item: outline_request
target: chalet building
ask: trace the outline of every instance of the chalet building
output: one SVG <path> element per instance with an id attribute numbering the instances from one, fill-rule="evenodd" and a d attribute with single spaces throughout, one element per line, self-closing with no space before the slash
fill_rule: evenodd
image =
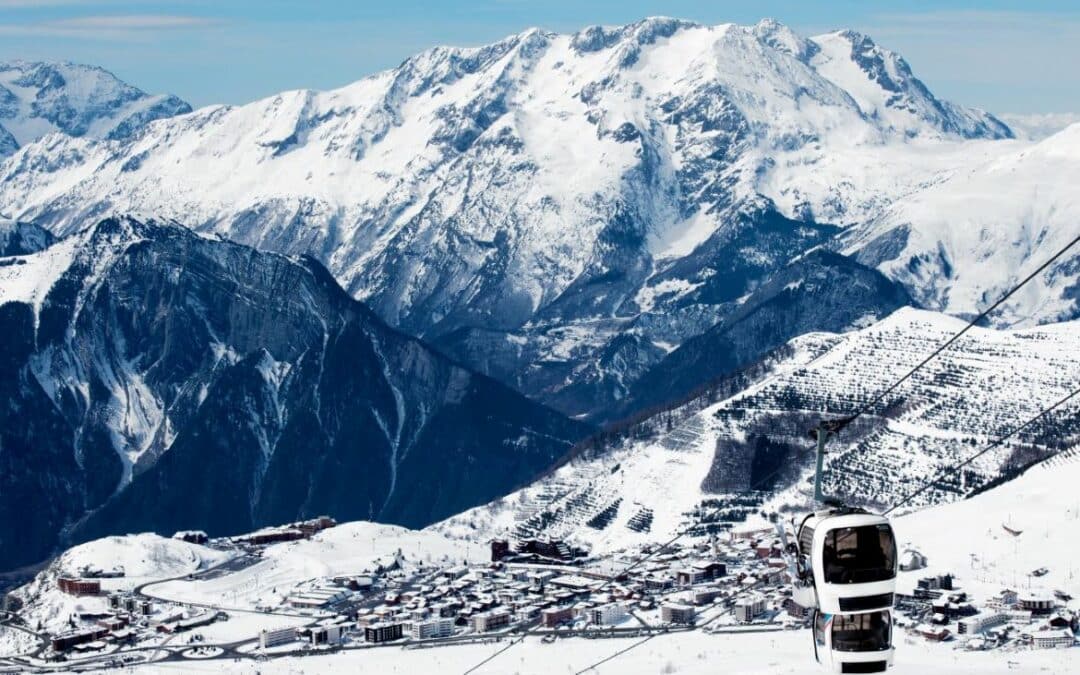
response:
<path id="1" fill-rule="evenodd" d="M 509 542 L 504 539 L 493 539 L 490 544 L 491 548 L 491 562 L 498 562 L 509 555 L 511 551 Z"/>
<path id="2" fill-rule="evenodd" d="M 58 579 L 58 586 L 61 591 L 71 595 L 80 596 L 84 596 L 99 595 L 101 592 L 100 581 L 95 579 L 83 579 L 62 577 Z"/>
<path id="3" fill-rule="evenodd" d="M 1030 611 L 1034 614 L 1048 614 L 1053 611 L 1056 605 L 1056 601 L 1051 595 L 1037 592 L 1028 592 L 1019 596 L 1018 603 L 1019 607 L 1023 610 Z"/>
<path id="4" fill-rule="evenodd" d="M 942 642 L 948 640 L 951 636 L 951 632 L 945 627 L 922 624 L 916 627 L 915 631 L 924 638 L 930 641 Z"/>
<path id="5" fill-rule="evenodd" d="M 744 622 L 750 622 L 765 612 L 766 606 L 766 601 L 764 597 L 756 596 L 757 597 L 743 598 L 736 601 L 734 607 L 734 614 L 737 621 Z"/>
<path id="6" fill-rule="evenodd" d="M 272 630 L 261 629 L 259 636 L 259 644 L 260 648 L 265 649 L 270 648 L 295 641 L 297 637 L 297 632 L 295 627 L 288 627 Z"/>
<path id="7" fill-rule="evenodd" d="M 707 576 L 703 570 L 695 568 L 685 568 L 676 571 L 676 584 L 680 586 L 687 586 L 701 583 L 707 580 Z"/>
<path id="8" fill-rule="evenodd" d="M 957 622 L 957 635 L 974 635 L 1007 623 L 1009 622 L 1009 615 L 1003 612 L 992 611 L 978 614 L 961 619 Z"/>
<path id="9" fill-rule="evenodd" d="M 97 640 L 101 640 L 109 634 L 109 629 L 101 627 L 96 627 L 88 630 L 68 633 L 62 635 L 54 636 L 51 640 L 51 646 L 54 651 L 59 652 L 70 650 L 78 645 L 86 644 Z"/>
<path id="10" fill-rule="evenodd" d="M 1031 636 L 1032 647 L 1039 649 L 1051 649 L 1058 648 L 1062 649 L 1072 647 L 1075 641 L 1074 634 L 1068 629 L 1063 628 L 1035 632 Z"/>
<path id="11" fill-rule="evenodd" d="M 1011 607 L 1017 604 L 1019 599 L 1019 595 L 1015 590 L 1009 589 L 1003 589 L 995 598 L 996 602 L 1003 606 Z"/>
<path id="12" fill-rule="evenodd" d="M 805 619 L 811 615 L 811 610 L 803 606 L 796 602 L 791 598 L 786 598 L 783 604 L 783 609 L 792 617 L 798 619 Z"/>
<path id="13" fill-rule="evenodd" d="M 226 615 L 222 612 L 205 612 L 192 617 L 163 622 L 157 625 L 156 630 L 162 633 L 180 633 L 209 625 Z"/>
<path id="14" fill-rule="evenodd" d="M 293 595 L 288 598 L 288 604 L 295 608 L 319 609 L 329 607 L 341 602 L 350 596 L 346 591 L 333 589 L 315 588 Z"/>
<path id="15" fill-rule="evenodd" d="M 244 535 L 233 537 L 233 541 L 256 546 L 261 546 L 276 543 L 300 540 L 306 538 L 306 536 L 303 531 L 293 528 L 271 528 Z"/>
<path id="16" fill-rule="evenodd" d="M 323 530 L 335 527 L 337 523 L 332 517 L 325 516 L 319 516 L 313 519 L 300 522 L 294 524 L 294 528 L 303 533 L 305 537 L 310 537 Z"/>
<path id="17" fill-rule="evenodd" d="M 115 616 L 111 617 L 103 618 L 96 621 L 97 625 L 108 630 L 109 632 L 120 630 L 128 625 L 128 621 L 122 617 Z"/>
<path id="18" fill-rule="evenodd" d="M 453 632 L 454 622 L 452 618 L 435 618 L 427 620 L 411 622 L 408 626 L 408 632 L 410 637 L 415 640 L 421 640 L 441 638 L 450 636 Z"/>
<path id="19" fill-rule="evenodd" d="M 518 542 L 517 551 L 520 554 L 530 554 L 561 561 L 568 561 L 573 559 L 577 552 L 569 545 L 562 541 L 554 540 L 529 539 Z"/>
<path id="20" fill-rule="evenodd" d="M 325 625 L 314 627 L 310 631 L 310 641 L 313 646 L 328 644 L 338 644 L 344 640 L 345 632 L 344 626 L 340 625 Z"/>
<path id="21" fill-rule="evenodd" d="M 914 571 L 924 569 L 928 563 L 927 557 L 917 550 L 908 548 L 904 550 L 900 556 L 899 567 L 901 571 Z"/>
<path id="22" fill-rule="evenodd" d="M 588 609 L 588 613 L 590 622 L 595 625 L 612 625 L 621 622 L 628 614 L 626 609 L 623 605 L 616 603 L 611 603 L 602 606 Z"/>
<path id="23" fill-rule="evenodd" d="M 944 574 L 946 575 L 926 577 L 922 578 L 917 581 L 917 588 L 924 590 L 944 590 L 949 591 L 953 590 L 953 579 L 951 574 Z"/>
<path id="24" fill-rule="evenodd" d="M 700 606 L 712 603 L 720 593 L 720 589 L 711 586 L 710 588 L 698 589 L 691 592 L 690 597 L 691 602 L 696 606 Z"/>

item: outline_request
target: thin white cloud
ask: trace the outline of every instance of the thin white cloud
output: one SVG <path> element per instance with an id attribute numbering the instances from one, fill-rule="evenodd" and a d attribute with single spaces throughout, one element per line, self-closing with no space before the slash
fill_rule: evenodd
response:
<path id="1" fill-rule="evenodd" d="M 62 37 L 85 39 L 140 39 L 159 32 L 198 29 L 221 25 L 223 21 L 215 18 L 199 16 L 154 14 L 129 14 L 125 15 L 101 15 L 76 17 L 29 23 L 16 23 L 0 24 L 0 35 Z"/>
<path id="2" fill-rule="evenodd" d="M 44 24 L 55 28 L 78 29 L 139 30 L 152 30 L 203 27 L 220 23 L 220 20 L 207 17 L 178 15 L 137 14 L 139 15 L 112 15 L 88 16 L 54 20 Z"/>

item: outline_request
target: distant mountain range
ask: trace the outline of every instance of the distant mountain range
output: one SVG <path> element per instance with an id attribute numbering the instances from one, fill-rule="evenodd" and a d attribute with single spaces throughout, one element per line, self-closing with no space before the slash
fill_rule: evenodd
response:
<path id="1" fill-rule="evenodd" d="M 150 95 L 122 81 L 101 68 L 77 64 L 14 61 L 0 63 L 0 158 L 12 154 L 21 147 L 34 142 L 51 133 L 104 140 L 122 139 L 129 136 L 153 120 L 191 112 L 191 106 L 172 95 Z"/>
<path id="2" fill-rule="evenodd" d="M 317 261 L 260 253 L 242 245 L 204 238 L 177 226 L 112 217 L 29 255 L 0 259 L 0 483 L 0 570 L 44 559 L 57 544 L 134 531 L 170 532 L 193 527 L 223 534 L 319 514 L 421 526 L 496 497 L 547 469 L 590 429 L 454 363 L 417 340 L 389 328 L 362 304 L 350 298 Z"/>

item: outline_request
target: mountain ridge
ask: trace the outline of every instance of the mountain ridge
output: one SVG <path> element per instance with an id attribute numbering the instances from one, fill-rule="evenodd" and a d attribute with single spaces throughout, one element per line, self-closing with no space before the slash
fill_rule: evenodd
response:
<path id="1" fill-rule="evenodd" d="M 560 458 L 590 427 L 569 420 L 444 357 L 420 341 L 384 325 L 368 308 L 349 297 L 320 263 L 310 258 L 294 259 L 200 236 L 179 226 L 112 217 L 0 268 L 0 312 L 10 330 L 0 342 L 0 416 L 29 421 L 2 425 L 0 533 L 9 566 L 44 558 L 59 539 L 68 542 L 135 530 L 171 531 L 193 527 L 227 533 L 325 512 L 420 525 L 525 481 Z M 28 510 L 37 514 L 32 528 L 22 527 Z M 451 467 L 458 481 L 441 480 Z"/>

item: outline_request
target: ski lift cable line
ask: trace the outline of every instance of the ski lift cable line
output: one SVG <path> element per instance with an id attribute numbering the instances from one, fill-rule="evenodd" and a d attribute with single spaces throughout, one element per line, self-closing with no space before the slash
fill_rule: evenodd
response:
<path id="1" fill-rule="evenodd" d="M 646 643 L 659 636 L 659 633 L 651 633 L 650 635 L 626 647 L 622 648 L 598 661 L 580 670 L 575 671 L 575 675 L 582 675 L 597 668 L 602 665 Z"/>
<path id="2" fill-rule="evenodd" d="M 868 411 L 918 371 L 1004 303 L 1031 280 L 1040 274 L 1080 241 L 1079 235 L 1042 264 L 923 360 L 893 384 L 884 390 L 849 417 L 825 421 L 821 424 L 829 432 L 836 433 Z M 601 590 L 618 577 L 631 571 L 653 557 L 661 553 L 701 525 L 701 519 L 697 523 L 682 530 L 666 542 L 634 562 L 619 574 L 615 575 L 597 590 Z M 504 647 L 465 671 L 465 675 L 469 675 L 523 641 L 528 637 L 538 633 L 538 629 L 534 628 L 527 631 Z M 747 491 L 753 491 L 780 472 L 785 467 L 782 465 L 757 481 L 749 487 Z M 609 658 L 616 656 L 648 641 L 647 639 L 632 645 Z M 1013 431 L 1010 436 L 1019 431 L 1037 418 L 1033 419 Z M 1048 410 L 1041 413 L 1039 417 L 1045 414 Z M 1003 442 L 1008 436 L 998 442 Z M 974 457 L 967 461 L 973 461 Z"/>
<path id="3" fill-rule="evenodd" d="M 956 465 L 938 474 L 930 481 L 905 496 L 898 502 L 882 514 L 887 515 L 928 489 L 945 476 L 969 464 L 979 457 L 1003 445 L 1006 441 L 1071 400 L 1080 395 L 1080 385 L 1070 393 L 1030 418 L 971 457 Z M 655 633 L 646 638 L 616 652 L 578 671 L 574 675 L 582 675 L 638 647 L 660 635 Z M 758 481 L 758 485 L 773 476 L 779 471 L 774 471 Z M 754 589 L 748 588 L 730 598 L 734 599 Z M 698 628 L 703 627 L 719 618 L 722 614 L 714 617 Z"/>
<path id="4" fill-rule="evenodd" d="M 950 346 L 966 333 L 998 308 L 1029 282 L 1044 271 L 1080 241 L 1080 234 L 1008 291 L 995 302 L 979 314 L 961 329 L 890 386 L 885 389 L 851 415 L 837 419 L 822 422 L 825 431 L 835 433 L 843 429 L 860 416 L 867 413 L 887 396 Z"/>
<path id="5" fill-rule="evenodd" d="M 983 455 L 1001 446 L 1009 439 L 1080 394 L 1080 385 L 1070 393 L 1016 427 L 981 450 L 974 455 L 959 463 L 940 472 L 917 489 L 907 494 L 881 515 L 887 515 L 929 489 L 944 477 L 966 466 Z"/>
<path id="6" fill-rule="evenodd" d="M 659 633 L 655 632 L 645 638 L 626 647 L 618 650 L 612 654 L 581 669 L 576 671 L 574 675 L 582 675 L 593 670 L 606 663 L 644 644 L 657 637 L 664 635 L 674 635 L 678 632 Z M 727 615 L 728 611 L 724 610 L 700 624 L 692 626 L 687 632 L 700 630 L 710 625 L 722 617 Z M 729 596 L 727 600 L 731 602 L 745 595 L 759 590 L 758 586 L 749 586 Z"/>
<path id="7" fill-rule="evenodd" d="M 661 553 L 697 526 L 696 524 L 681 531 L 652 551 L 636 560 L 616 574 L 613 575 L 599 587 L 595 589 L 597 593 L 603 590 L 619 577 L 629 573 L 650 559 Z M 498 651 L 466 670 L 463 674 L 468 675 L 485 665 L 524 640 L 528 637 L 539 633 L 539 625 L 525 632 L 520 636 Z"/>

